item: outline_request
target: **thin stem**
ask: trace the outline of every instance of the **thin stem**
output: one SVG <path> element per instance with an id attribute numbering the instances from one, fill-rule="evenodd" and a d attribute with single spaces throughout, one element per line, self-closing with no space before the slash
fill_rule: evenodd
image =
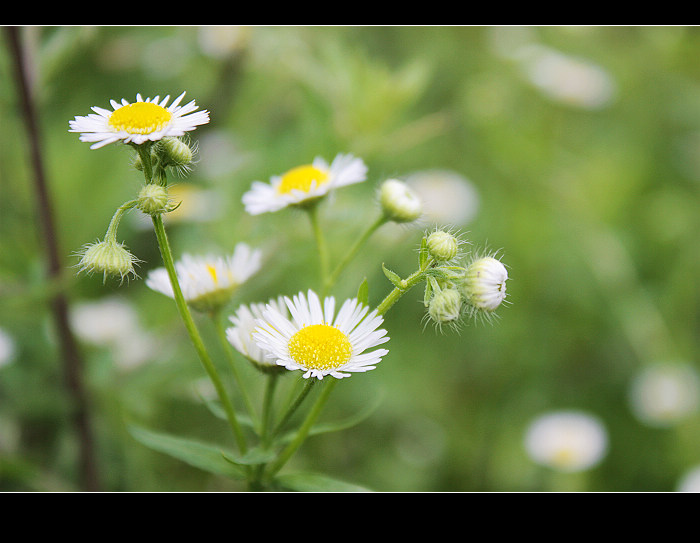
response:
<path id="1" fill-rule="evenodd" d="M 33 97 L 29 74 L 25 62 L 25 51 L 23 46 L 19 27 L 11 26 L 6 28 L 7 37 L 14 61 L 15 77 L 27 132 L 37 209 L 43 240 L 47 255 L 48 276 L 51 281 L 60 279 L 62 267 L 56 228 L 54 221 L 52 203 L 42 158 L 38 117 Z M 88 396 L 83 380 L 84 361 L 70 324 L 68 304 L 68 300 L 63 292 L 58 292 L 51 298 L 51 309 L 57 330 L 62 356 L 64 376 L 72 403 L 73 422 L 78 438 L 78 445 L 80 457 L 78 464 L 84 491 L 99 491 L 100 486 L 95 452 L 92 426 L 90 421 Z"/>
<path id="2" fill-rule="evenodd" d="M 276 372 L 267 375 L 267 385 L 265 389 L 262 416 L 262 420 L 261 441 L 263 446 L 269 445 L 270 430 L 272 413 L 272 407 L 274 396 L 274 394 L 278 380 L 279 374 Z"/>
<path id="3" fill-rule="evenodd" d="M 201 362 L 214 385 L 226 413 L 230 425 L 233 431 L 241 453 L 245 453 L 248 447 L 229 397 L 214 365 L 211 360 L 192 317 L 191 313 L 182 293 L 178 280 L 170 247 L 161 216 L 153 214 L 152 218 L 161 254 L 172 285 L 175 301 L 192 343 L 196 350 Z"/>
<path id="4" fill-rule="evenodd" d="M 357 240 L 353 246 L 345 255 L 342 261 L 340 262 L 329 276 L 324 284 L 324 292 L 328 293 L 335 283 L 342 272 L 354 258 L 373 233 L 380 227 L 387 222 L 386 216 L 381 215 L 375 222 L 371 224 L 365 232 Z"/>
<path id="5" fill-rule="evenodd" d="M 319 219 L 319 201 L 315 201 L 305 207 L 310 219 L 312 229 L 316 242 L 319 255 L 321 275 L 321 284 L 327 284 L 329 275 L 329 254 Z"/>
<path id="6" fill-rule="evenodd" d="M 315 379 L 307 379 L 303 389 L 299 394 L 292 405 L 287 410 L 285 414 L 277 425 L 272 434 L 274 436 L 278 434 L 304 401 L 313 387 L 313 385 L 319 380 Z"/>
<path id="7" fill-rule="evenodd" d="M 232 348 L 226 337 L 225 331 L 217 313 L 212 313 L 211 316 L 218 337 L 226 353 L 231 370 L 237 383 L 243 400 L 248 411 L 254 427 L 258 431 L 260 431 L 260 423 L 256 419 L 256 415 L 254 407 L 245 387 L 239 372 Z"/>
<path id="8" fill-rule="evenodd" d="M 131 200 L 121 205 L 114 214 L 110 222 L 104 239 L 116 241 L 116 235 L 119 224 L 123 215 L 135 206 L 137 202 L 136 200 Z"/>
<path id="9" fill-rule="evenodd" d="M 330 395 L 338 380 L 333 377 L 322 389 L 320 394 L 305 420 L 298 430 L 295 437 L 281 453 L 274 463 L 270 465 L 267 474 L 267 478 L 272 478 L 285 464 L 301 445 L 307 437 L 313 425 L 318 418 Z"/>

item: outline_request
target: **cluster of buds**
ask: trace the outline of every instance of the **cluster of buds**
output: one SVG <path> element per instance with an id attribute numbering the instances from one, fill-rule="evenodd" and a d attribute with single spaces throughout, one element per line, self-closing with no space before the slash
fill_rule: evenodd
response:
<path id="1" fill-rule="evenodd" d="M 139 261 L 122 243 L 117 242 L 116 234 L 119 223 L 123 215 L 131 209 L 136 208 L 145 214 L 155 216 L 173 211 L 177 206 L 170 199 L 167 191 L 165 170 L 169 167 L 181 172 L 186 171 L 192 162 L 196 150 L 180 138 L 174 137 L 166 137 L 156 142 L 149 142 L 133 146 L 138 150 L 133 163 L 135 168 L 146 173 L 146 181 L 136 199 L 127 202 L 118 208 L 111 221 L 104 240 L 85 246 L 80 252 L 79 272 L 101 273 L 106 281 L 107 276 L 117 277 L 121 280 L 130 277 L 136 277 L 135 266 Z"/>
<path id="2" fill-rule="evenodd" d="M 494 255 L 483 256 L 474 254 L 463 255 L 461 249 L 464 242 L 452 233 L 442 230 L 436 230 L 424 237 L 422 250 L 426 253 L 430 263 L 426 273 L 426 283 L 424 302 L 427 312 L 426 316 L 439 327 L 445 325 L 457 327 L 464 316 L 489 320 L 495 315 L 495 311 L 505 300 L 508 275 L 506 268 Z M 465 265 L 459 262 L 466 261 Z"/>

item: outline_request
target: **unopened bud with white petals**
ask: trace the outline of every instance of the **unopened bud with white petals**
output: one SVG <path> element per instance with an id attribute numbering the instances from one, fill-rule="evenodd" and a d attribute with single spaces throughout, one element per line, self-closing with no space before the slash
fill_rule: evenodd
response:
<path id="1" fill-rule="evenodd" d="M 423 213 L 422 203 L 418 195 L 403 182 L 396 179 L 389 179 L 383 183 L 380 189 L 379 200 L 383 211 L 385 215 L 389 220 L 400 223 L 411 222 L 419 218 Z"/>
<path id="2" fill-rule="evenodd" d="M 506 267 L 494 257 L 489 256 L 476 259 L 466 267 L 462 291 L 467 302 L 475 309 L 491 312 L 497 309 L 506 297 L 506 282 L 508 275 Z"/>

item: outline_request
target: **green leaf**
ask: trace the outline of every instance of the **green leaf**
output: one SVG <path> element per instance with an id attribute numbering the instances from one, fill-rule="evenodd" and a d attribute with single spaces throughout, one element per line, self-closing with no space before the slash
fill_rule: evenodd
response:
<path id="1" fill-rule="evenodd" d="M 368 488 L 331 478 L 319 473 L 298 472 L 300 473 L 283 474 L 275 478 L 275 482 L 284 489 L 293 491 L 304 492 L 371 492 Z"/>
<path id="2" fill-rule="evenodd" d="M 223 448 L 217 445 L 207 444 L 194 440 L 148 430 L 138 426 L 130 426 L 129 431 L 134 438 L 147 447 L 180 460 L 196 468 L 218 475 L 240 478 L 245 475 L 241 469 L 229 462 L 221 455 L 225 453 Z"/>
<path id="3" fill-rule="evenodd" d="M 370 416 L 377 408 L 381 403 L 383 399 L 383 394 L 378 394 L 372 402 L 367 404 L 363 409 L 352 415 L 340 420 L 316 424 L 310 429 L 309 436 L 344 430 L 349 428 L 355 426 Z M 292 431 L 281 438 L 279 442 L 288 442 L 296 435 L 296 431 Z"/>
<path id="4" fill-rule="evenodd" d="M 385 275 L 394 286 L 400 289 L 404 289 L 405 287 L 401 278 L 397 274 L 392 271 L 388 269 L 382 263 L 382 269 Z"/>
<path id="5" fill-rule="evenodd" d="M 429 253 L 427 247 L 427 238 L 424 236 L 422 239 L 420 248 L 419 253 L 419 269 L 423 270 L 426 266 L 429 258 Z"/>
<path id="6" fill-rule="evenodd" d="M 235 465 L 239 465 L 243 466 L 250 465 L 256 465 L 268 463 L 276 457 L 276 453 L 272 450 L 256 447 L 246 452 L 243 456 L 239 456 L 224 452 L 221 452 L 225 460 Z"/>
<path id="7" fill-rule="evenodd" d="M 357 298 L 359 302 L 365 305 L 369 305 L 369 294 L 367 278 L 365 277 L 358 289 Z"/>

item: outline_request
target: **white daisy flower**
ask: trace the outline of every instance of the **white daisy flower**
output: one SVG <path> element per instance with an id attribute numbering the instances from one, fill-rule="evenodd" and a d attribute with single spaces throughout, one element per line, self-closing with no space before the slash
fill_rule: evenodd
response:
<path id="1" fill-rule="evenodd" d="M 352 372 L 363 372 L 373 369 L 389 351 L 381 348 L 370 352 L 363 352 L 389 340 L 386 330 L 376 328 L 383 322 L 383 318 L 356 299 L 346 300 L 335 316 L 335 297 L 326 297 L 322 306 L 318 295 L 309 289 L 308 298 L 302 292 L 290 299 L 285 296 L 285 302 L 291 314 L 291 320 L 285 317 L 271 305 L 267 306 L 253 336 L 259 347 L 269 352 L 278 364 L 290 370 L 304 370 L 304 378 L 314 377 L 321 379 L 327 375 L 337 378 L 347 377 Z"/>
<path id="2" fill-rule="evenodd" d="M 202 311 L 208 311 L 219 308 L 228 301 L 239 286 L 261 268 L 261 250 L 252 250 L 246 243 L 238 243 L 233 254 L 225 257 L 216 255 L 200 256 L 193 256 L 185 253 L 181 260 L 175 263 L 176 272 L 183 295 L 188 304 L 195 309 Z M 146 282 L 147 287 L 173 298 L 174 294 L 166 268 L 158 268 L 149 272 Z"/>
<path id="3" fill-rule="evenodd" d="M 277 211 L 288 206 L 301 204 L 322 197 L 330 191 L 343 186 L 361 182 L 366 179 L 367 168 L 362 160 L 349 154 L 338 154 L 330 165 L 323 159 L 319 157 L 315 158 L 312 164 L 298 166 L 281 175 L 272 176 L 269 183 L 257 181 L 253 182 L 251 189 L 243 195 L 242 201 L 245 206 L 246 211 L 252 215 Z"/>
<path id="4" fill-rule="evenodd" d="M 171 96 L 167 96 L 161 101 L 159 96 L 144 100 L 139 93 L 136 97 L 136 102 L 130 103 L 123 99 L 121 103 L 111 100 L 112 111 L 95 106 L 90 108 L 95 112 L 86 116 L 76 116 L 74 120 L 69 122 L 71 132 L 81 133 L 80 140 L 84 142 L 94 142 L 90 149 L 96 149 L 108 144 L 121 140 L 125 143 L 133 143 L 139 145 L 147 141 L 156 141 L 169 136 L 183 136 L 186 132 L 194 130 L 198 126 L 209 122 L 209 111 L 198 111 L 194 100 L 183 106 L 179 105 L 185 94 L 184 92 L 169 106 L 165 107 Z"/>
<path id="5" fill-rule="evenodd" d="M 531 459 L 536 463 L 566 472 L 575 472 L 589 469 L 601 462 L 607 452 L 608 446 L 608 436 L 605 427 L 599 419 L 587 413 L 575 411 L 556 411 L 541 415 L 532 421 L 525 434 L 525 447 Z"/>
<path id="6" fill-rule="evenodd" d="M 282 369 L 268 352 L 260 348 L 253 338 L 253 332 L 257 326 L 257 321 L 262 318 L 267 305 L 261 302 L 248 305 L 241 305 L 229 319 L 235 325 L 226 329 L 226 337 L 231 344 L 238 352 L 263 369 L 275 368 Z M 288 313 L 283 297 L 269 300 L 268 305 L 287 319 Z"/>

